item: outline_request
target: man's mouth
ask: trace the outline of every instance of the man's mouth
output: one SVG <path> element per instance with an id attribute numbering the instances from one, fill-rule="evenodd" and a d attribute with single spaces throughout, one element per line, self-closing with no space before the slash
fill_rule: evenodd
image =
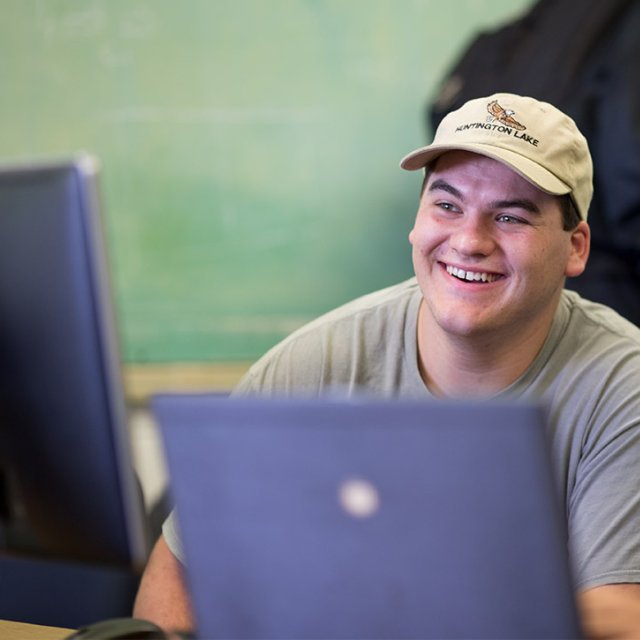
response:
<path id="1" fill-rule="evenodd" d="M 479 272 L 466 270 L 450 265 L 446 265 L 446 272 L 457 278 L 465 281 L 489 283 L 493 282 L 499 278 L 499 275 L 486 272 Z"/>

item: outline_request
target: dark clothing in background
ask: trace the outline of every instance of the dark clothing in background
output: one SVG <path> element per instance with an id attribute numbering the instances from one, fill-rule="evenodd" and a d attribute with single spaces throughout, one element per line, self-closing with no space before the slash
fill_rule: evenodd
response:
<path id="1" fill-rule="evenodd" d="M 539 0 L 523 17 L 492 32 L 482 33 L 475 39 L 450 71 L 427 115 L 433 131 L 445 115 L 470 99 L 496 92 L 512 92 L 550 102 L 571 116 L 588 140 L 594 163 L 594 196 L 588 220 L 592 230 L 592 250 L 585 274 L 567 281 L 566 286 L 595 301 L 604 302 L 640 326 L 640 0 Z"/>

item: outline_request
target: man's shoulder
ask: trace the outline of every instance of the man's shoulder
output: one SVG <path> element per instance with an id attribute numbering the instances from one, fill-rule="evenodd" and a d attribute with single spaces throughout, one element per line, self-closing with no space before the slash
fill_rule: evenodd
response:
<path id="1" fill-rule="evenodd" d="M 378 370 L 387 359 L 387 353 L 393 352 L 395 360 L 404 350 L 404 343 L 408 325 L 415 322 L 421 294 L 416 279 L 412 278 L 405 281 L 356 298 L 322 315 L 301 327 L 273 347 L 253 365 L 236 390 L 240 392 L 257 387 L 262 389 L 291 387 L 301 388 L 308 387 L 317 388 L 328 381 L 342 383 L 356 375 L 367 375 L 371 367 Z"/>
<path id="2" fill-rule="evenodd" d="M 608 306 L 582 297 L 576 292 L 564 289 L 562 303 L 569 312 L 570 325 L 574 331 L 578 331 L 585 336 L 599 337 L 604 340 L 617 341 L 623 343 L 636 344 L 640 349 L 640 328 Z"/>
<path id="3" fill-rule="evenodd" d="M 363 323 L 383 325 L 388 322 L 393 322 L 393 316 L 404 314 L 406 307 L 420 290 L 415 277 L 397 284 L 360 296 L 322 315 L 299 328 L 277 345 L 274 349 L 286 347 L 291 344 L 308 339 L 315 340 L 319 334 L 334 334 L 344 331 L 350 332 L 354 323 Z"/>
<path id="4" fill-rule="evenodd" d="M 358 297 L 320 316 L 294 332 L 290 337 L 294 339 L 300 335 L 324 326 L 329 326 L 356 318 L 371 317 L 381 314 L 394 313 L 402 310 L 403 303 L 407 303 L 420 292 L 416 277 L 401 282 Z"/>
<path id="5" fill-rule="evenodd" d="M 592 400 L 598 397 L 613 397 L 610 392 L 611 380 L 630 380 L 640 375 L 640 329 L 607 306 L 585 299 L 574 291 L 564 290 L 549 337 L 530 371 L 536 389 L 539 383 L 545 388 L 565 388 L 560 403 L 567 404 L 566 385 L 576 392 L 583 403 L 586 392 Z"/>

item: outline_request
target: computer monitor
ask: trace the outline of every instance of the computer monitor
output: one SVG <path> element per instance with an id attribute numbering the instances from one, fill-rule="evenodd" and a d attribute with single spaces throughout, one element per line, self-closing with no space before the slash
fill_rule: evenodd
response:
<path id="1" fill-rule="evenodd" d="M 116 327 L 108 275 L 98 193 L 99 164 L 92 156 L 84 155 L 65 161 L 0 167 L 0 478 L 0 502 L 4 503 L 0 517 L 0 553 L 140 569 L 146 560 L 148 546 L 141 492 L 132 463 Z"/>

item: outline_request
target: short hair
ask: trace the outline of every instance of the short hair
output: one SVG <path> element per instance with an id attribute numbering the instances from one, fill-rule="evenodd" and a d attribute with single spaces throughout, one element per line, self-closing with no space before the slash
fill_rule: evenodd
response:
<path id="1" fill-rule="evenodd" d="M 565 194 L 558 197 L 562 216 L 563 230 L 568 231 L 575 229 L 581 220 L 581 218 L 570 194 Z"/>
<path id="2" fill-rule="evenodd" d="M 565 194 L 560 196 L 556 196 L 559 203 L 562 217 L 563 231 L 571 231 L 576 228 L 579 223 L 581 218 L 573 201 L 570 194 Z M 420 192 L 420 199 L 422 198 L 430 173 L 428 167 L 425 172 Z"/>

